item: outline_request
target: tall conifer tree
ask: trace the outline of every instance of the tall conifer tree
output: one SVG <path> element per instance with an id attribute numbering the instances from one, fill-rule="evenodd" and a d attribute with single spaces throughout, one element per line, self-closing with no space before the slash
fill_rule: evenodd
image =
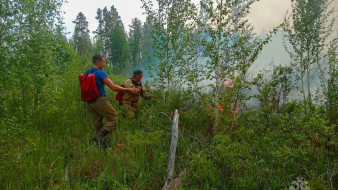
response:
<path id="1" fill-rule="evenodd" d="M 73 37 L 73 41 L 75 46 L 75 50 L 78 54 L 86 56 L 88 56 L 89 53 L 91 48 L 91 43 L 88 26 L 88 22 L 87 22 L 86 18 L 82 12 L 79 12 L 76 18 L 73 22 L 75 25 L 75 27 Z"/>

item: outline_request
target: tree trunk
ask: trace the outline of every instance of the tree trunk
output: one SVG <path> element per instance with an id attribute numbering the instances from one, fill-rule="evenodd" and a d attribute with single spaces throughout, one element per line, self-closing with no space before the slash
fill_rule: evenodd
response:
<path id="1" fill-rule="evenodd" d="M 323 88 L 323 93 L 325 94 L 327 91 L 327 89 L 325 81 L 325 75 L 323 70 L 320 64 L 319 59 L 319 50 L 317 50 L 316 55 L 316 61 L 318 68 L 320 72 L 320 78 L 321 84 Z M 317 44 L 317 48 L 319 48 L 319 44 Z"/>
<path id="2" fill-rule="evenodd" d="M 303 103 L 306 111 L 306 99 L 304 85 L 304 73 L 303 69 L 304 65 L 303 60 L 303 56 L 301 53 L 300 58 L 300 69 L 301 79 L 301 83 L 303 98 Z"/>
<path id="3" fill-rule="evenodd" d="M 216 70 L 215 77 L 216 75 L 216 87 L 215 104 L 215 124 L 214 133 L 217 133 L 218 127 L 218 122 L 219 112 L 218 105 L 219 97 L 220 89 L 219 91 L 220 85 L 220 76 L 221 78 L 220 71 L 220 45 L 221 35 L 221 31 L 218 31 L 217 48 L 217 53 Z M 218 22 L 218 26 L 220 26 L 222 17 L 222 14 L 223 0 L 221 0 L 220 5 L 220 13 Z M 220 30 L 219 28 L 218 30 Z"/>
<path id="4" fill-rule="evenodd" d="M 311 87 L 310 82 L 310 66 L 311 66 L 310 62 L 311 64 L 310 59 L 310 53 L 308 49 L 307 54 L 307 59 L 308 63 L 306 65 L 307 79 L 307 83 L 308 97 L 308 101 L 309 107 L 310 109 L 311 101 L 311 96 L 310 85 Z"/>

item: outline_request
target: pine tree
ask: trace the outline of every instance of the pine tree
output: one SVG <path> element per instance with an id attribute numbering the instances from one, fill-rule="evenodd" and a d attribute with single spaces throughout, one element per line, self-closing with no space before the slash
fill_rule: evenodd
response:
<path id="1" fill-rule="evenodd" d="M 140 20 L 136 18 L 134 18 L 130 26 L 129 39 L 129 44 L 131 59 L 131 61 L 133 68 L 140 67 L 138 66 L 142 65 L 141 49 L 142 41 L 142 24 Z"/>
<path id="2" fill-rule="evenodd" d="M 95 44 L 94 44 L 96 53 L 101 54 L 103 54 L 103 50 L 104 34 L 103 27 L 104 29 L 103 13 L 101 9 L 99 8 L 97 11 L 97 16 L 95 18 L 98 22 L 99 23 L 98 28 L 94 31 L 93 32 L 95 35 L 94 40 Z"/>
<path id="3" fill-rule="evenodd" d="M 131 69 L 130 62 L 129 51 L 129 47 L 127 42 L 126 35 L 122 27 L 118 24 L 116 24 L 116 25 L 112 31 L 111 38 L 110 37 L 111 43 L 110 41 L 111 46 L 110 48 L 112 53 L 111 62 L 112 60 L 113 68 L 114 72 L 127 74 L 130 69 Z"/>
<path id="4" fill-rule="evenodd" d="M 75 45 L 75 50 L 79 55 L 84 56 L 88 56 L 91 48 L 91 43 L 88 26 L 88 21 L 87 23 L 86 18 L 82 12 L 79 12 L 76 18 L 73 22 L 75 25 L 75 27 L 73 37 L 73 41 Z"/>
<path id="5" fill-rule="evenodd" d="M 152 37 L 153 25 L 153 20 L 151 16 L 147 16 L 146 20 L 143 25 L 142 30 L 142 43 L 141 45 L 142 49 L 141 53 L 142 61 L 146 67 L 147 67 L 156 62 L 156 60 L 154 56 L 153 41 Z"/>
<path id="6" fill-rule="evenodd" d="M 114 53 L 112 49 L 111 50 L 112 45 L 111 43 L 113 42 L 111 38 L 113 38 L 111 36 L 116 25 L 119 25 L 120 29 L 121 27 L 124 32 L 124 27 L 121 19 L 116 8 L 112 6 L 109 11 L 107 7 L 104 7 L 104 9 L 98 9 L 97 12 L 97 16 L 95 17 L 98 21 L 99 23 L 98 27 L 95 32 L 94 30 L 96 42 L 95 48 L 97 52 L 98 51 L 106 57 L 106 63 L 109 64 L 113 64 L 113 58 L 112 58 Z"/>

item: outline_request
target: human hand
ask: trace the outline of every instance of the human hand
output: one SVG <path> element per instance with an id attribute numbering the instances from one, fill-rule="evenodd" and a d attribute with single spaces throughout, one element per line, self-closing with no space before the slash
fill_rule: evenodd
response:
<path id="1" fill-rule="evenodd" d="M 130 88 L 129 91 L 130 92 L 134 94 L 138 94 L 139 92 L 139 90 L 137 89 Z"/>

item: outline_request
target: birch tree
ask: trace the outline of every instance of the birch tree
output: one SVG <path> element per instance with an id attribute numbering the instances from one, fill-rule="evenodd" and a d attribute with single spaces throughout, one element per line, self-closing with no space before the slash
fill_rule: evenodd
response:
<path id="1" fill-rule="evenodd" d="M 246 19 L 247 14 L 249 13 L 250 7 L 257 0 L 219 0 L 215 2 L 206 0 L 201 2 L 201 6 L 205 11 L 209 19 L 205 26 L 203 26 L 204 32 L 207 36 L 203 41 L 204 47 L 205 45 L 204 56 L 208 58 L 206 63 L 208 75 L 207 74 L 207 79 L 212 79 L 215 81 L 213 85 L 215 108 L 215 131 L 217 131 L 218 124 L 217 124 L 219 112 L 218 107 L 218 103 L 221 98 L 222 85 L 226 80 L 230 79 L 235 83 L 236 91 L 235 107 L 244 87 L 246 75 L 249 68 L 256 59 L 264 44 L 266 44 L 272 33 L 271 33 L 264 39 L 258 39 L 252 31 L 253 29 Z"/>
<path id="2" fill-rule="evenodd" d="M 56 41 L 54 33 L 57 27 L 61 22 L 61 13 L 60 8 L 64 0 L 57 0 L 53 1 L 49 0 L 44 1 L 30 0 L 19 0 L 15 1 L 5 0 L 0 3 L 0 57 L 1 61 L 0 68 L 0 77 L 1 81 L 0 88 L 1 94 L 0 101 L 0 106 L 3 106 L 8 112 L 20 117 L 22 122 L 25 122 L 29 114 L 39 109 L 41 97 L 41 93 L 48 76 L 52 72 L 55 55 L 55 47 L 59 45 Z"/>
<path id="3" fill-rule="evenodd" d="M 284 25 L 283 27 L 286 33 L 285 38 L 290 45 L 291 43 L 291 48 L 288 48 L 285 44 L 285 48 L 288 52 L 292 60 L 292 65 L 297 71 L 297 77 L 301 84 L 301 91 L 303 98 L 305 109 L 311 105 L 312 101 L 311 89 L 312 85 L 311 80 L 314 76 L 314 72 L 312 70 L 315 68 L 319 70 L 321 82 L 325 92 L 326 90 L 324 65 L 323 60 L 323 51 L 327 45 L 328 36 L 332 33 L 332 27 L 334 23 L 334 19 L 330 19 L 330 15 L 333 13 L 333 9 L 328 9 L 329 5 L 334 1 L 331 0 L 294 0 L 292 3 L 292 12 L 285 17 Z"/>
<path id="4" fill-rule="evenodd" d="M 161 0 L 156 1 L 158 5 L 158 9 L 154 11 L 152 1 L 142 0 L 146 12 L 153 20 L 152 34 L 154 55 L 158 62 L 157 64 L 153 64 L 151 68 L 157 75 L 156 81 L 169 91 L 177 89 L 182 86 L 182 83 L 180 69 L 184 64 L 189 64 L 185 58 L 190 52 L 185 51 L 188 44 L 187 38 L 188 33 L 192 31 L 193 24 L 196 16 L 196 6 L 189 0 L 176 1 L 170 0 Z"/>

